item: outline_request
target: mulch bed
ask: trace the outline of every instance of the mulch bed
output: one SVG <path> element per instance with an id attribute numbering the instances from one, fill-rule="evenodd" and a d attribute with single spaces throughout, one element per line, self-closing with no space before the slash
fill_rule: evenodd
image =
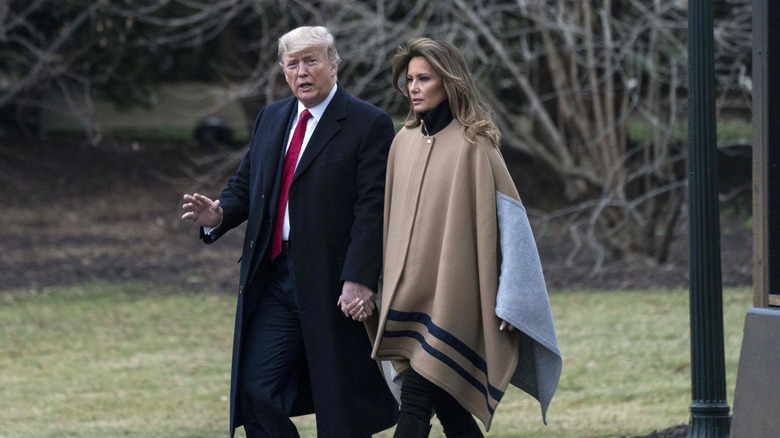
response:
<path id="1" fill-rule="evenodd" d="M 12 143 L 0 149 L 0 199 L 5 210 L 0 217 L 0 234 L 3 244 L 0 253 L 0 290 L 8 290 L 72 284 L 91 279 L 116 281 L 132 279 L 153 282 L 181 284 L 194 288 L 232 291 L 237 277 L 237 264 L 224 262 L 239 259 L 242 231 L 232 233 L 207 248 L 197 238 L 197 227 L 181 220 L 181 194 L 196 191 L 216 198 L 228 175 L 214 175 L 209 181 L 199 182 L 189 175 L 214 167 L 216 158 L 190 144 L 170 143 L 105 142 L 98 147 L 67 139 L 55 147 L 40 144 Z M 565 263 L 572 246 L 565 232 L 550 231 L 536 236 L 549 288 L 613 290 L 688 287 L 687 236 L 676 238 L 668 264 L 658 265 L 640 257 L 606 263 L 597 273 L 592 273 L 593 261 L 584 250 L 574 263 Z M 752 280 L 752 230 L 743 224 L 750 219 L 743 214 L 722 219 L 722 264 L 723 284 L 727 286 L 750 285 Z M 519 191 L 536 191 L 524 184 Z"/>
<path id="2" fill-rule="evenodd" d="M 687 438 L 689 429 L 688 425 L 680 425 L 659 431 L 654 431 L 648 435 L 629 437 L 623 437 L 626 438 Z"/>

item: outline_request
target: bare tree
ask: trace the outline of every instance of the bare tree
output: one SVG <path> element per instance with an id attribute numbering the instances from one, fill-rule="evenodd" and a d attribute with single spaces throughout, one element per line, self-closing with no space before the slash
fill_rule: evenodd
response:
<path id="1" fill-rule="evenodd" d="M 439 2 L 420 0 L 59 0 L 0 0 L 0 64 L 10 66 L 0 70 L 0 106 L 39 107 L 42 90 L 56 89 L 66 97 L 67 111 L 80 115 L 92 138 L 99 139 L 90 127 L 91 103 L 97 92 L 116 101 L 142 103 L 161 74 L 177 79 L 191 71 L 226 85 L 229 95 L 241 102 L 250 121 L 261 106 L 288 94 L 276 57 L 276 39 L 289 29 L 306 24 L 325 24 L 336 35 L 343 60 L 338 78 L 351 92 L 401 117 L 409 106 L 389 85 L 392 52 L 414 35 L 455 42 L 466 57 L 496 115 L 506 149 L 520 152 L 554 174 L 571 206 L 563 210 L 541 214 L 541 218 L 566 218 L 572 239 L 590 252 L 596 270 L 606 258 L 641 252 L 662 263 L 669 255 L 669 246 L 685 217 L 685 140 L 679 132 L 685 113 L 687 4 L 679 0 L 490 0 Z M 749 101 L 750 5 L 749 0 L 720 1 L 716 19 L 716 58 L 720 104 Z"/>

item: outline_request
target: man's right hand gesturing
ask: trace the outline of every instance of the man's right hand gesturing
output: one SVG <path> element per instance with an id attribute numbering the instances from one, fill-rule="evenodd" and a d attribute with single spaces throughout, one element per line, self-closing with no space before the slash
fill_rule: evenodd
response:
<path id="1" fill-rule="evenodd" d="M 194 192 L 194 195 L 185 194 L 183 198 L 186 203 L 181 207 L 186 211 L 182 216 L 183 221 L 189 219 L 193 221 L 197 224 L 203 227 L 216 227 L 222 222 L 223 216 L 223 211 L 220 205 L 220 200 L 213 201 L 209 198 Z"/>

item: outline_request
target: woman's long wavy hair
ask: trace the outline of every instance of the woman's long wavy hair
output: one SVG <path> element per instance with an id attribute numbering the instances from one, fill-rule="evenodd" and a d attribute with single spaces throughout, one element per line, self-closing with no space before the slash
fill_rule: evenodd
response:
<path id="1" fill-rule="evenodd" d="M 453 116 L 463 125 L 465 138 L 471 143 L 476 143 L 477 137 L 481 135 L 486 137 L 494 146 L 498 147 L 500 143 L 500 133 L 493 119 L 492 110 L 482 102 L 480 92 L 463 56 L 457 48 L 450 43 L 436 41 L 426 38 L 417 38 L 409 41 L 406 45 L 399 47 L 393 58 L 393 87 L 409 98 L 408 86 L 406 82 L 406 74 L 410 60 L 416 57 L 423 57 L 442 78 L 445 90 Z M 411 107 L 406 127 L 413 128 L 420 125 L 420 117 Z M 403 77 L 403 86 L 399 83 Z"/>

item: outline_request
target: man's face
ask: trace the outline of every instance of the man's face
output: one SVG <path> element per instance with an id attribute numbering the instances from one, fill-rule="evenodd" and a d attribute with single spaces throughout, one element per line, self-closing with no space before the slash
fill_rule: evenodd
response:
<path id="1" fill-rule="evenodd" d="M 303 103 L 305 107 L 310 108 L 322 102 L 328 95 L 336 82 L 337 74 L 337 64 L 331 64 L 327 59 L 325 48 L 321 47 L 314 47 L 300 51 L 283 55 L 283 68 L 287 82 L 297 99 Z"/>

